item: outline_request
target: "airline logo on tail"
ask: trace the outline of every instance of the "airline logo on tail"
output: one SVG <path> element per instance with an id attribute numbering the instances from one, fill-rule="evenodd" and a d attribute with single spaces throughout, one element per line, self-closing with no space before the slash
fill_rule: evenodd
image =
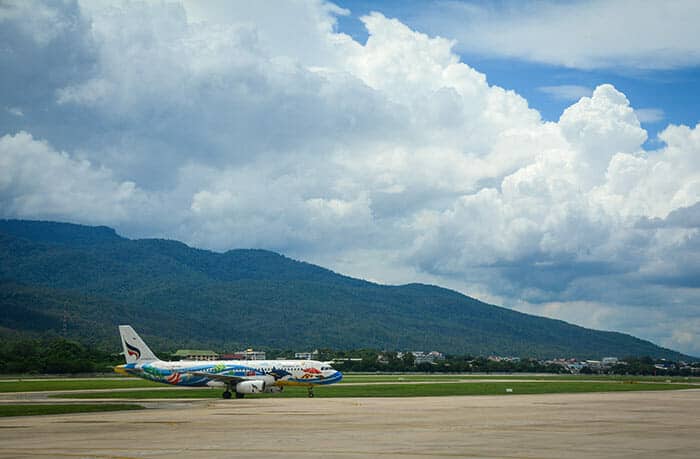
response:
<path id="1" fill-rule="evenodd" d="M 130 343 L 124 342 L 127 348 L 128 355 L 135 356 L 137 360 L 140 358 L 141 354 L 140 350 L 134 346 L 129 344 Z"/>

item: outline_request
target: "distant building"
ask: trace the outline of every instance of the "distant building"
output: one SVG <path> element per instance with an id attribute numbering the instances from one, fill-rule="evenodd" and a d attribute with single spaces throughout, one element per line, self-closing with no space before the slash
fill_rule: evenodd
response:
<path id="1" fill-rule="evenodd" d="M 576 374 L 580 373 L 581 371 L 585 366 L 585 364 L 581 362 L 568 362 L 565 366 L 571 373 Z"/>
<path id="2" fill-rule="evenodd" d="M 223 360 L 245 360 L 245 355 L 242 353 L 228 353 L 226 354 L 221 354 L 220 358 Z"/>
<path id="3" fill-rule="evenodd" d="M 434 358 L 428 353 L 421 351 L 414 351 L 410 353 L 412 353 L 414 357 L 414 364 L 417 365 L 425 363 L 433 364 L 434 362 Z"/>
<path id="4" fill-rule="evenodd" d="M 180 360 L 186 360 L 209 361 L 216 360 L 220 357 L 218 354 L 210 350 L 202 350 L 182 349 L 177 351 L 172 355 Z"/>
<path id="5" fill-rule="evenodd" d="M 440 352 L 436 351 L 427 352 L 421 351 L 412 351 L 410 352 L 414 357 L 414 364 L 417 365 L 425 363 L 435 364 L 436 361 L 445 359 L 444 355 Z M 406 353 L 399 352 L 397 354 L 397 358 L 401 359 Z"/>
<path id="6" fill-rule="evenodd" d="M 244 351 L 237 353 L 242 355 L 244 360 L 265 360 L 266 358 L 266 353 L 263 351 L 255 351 L 252 349 L 247 349 Z"/>
<path id="7" fill-rule="evenodd" d="M 334 365 L 343 364 L 343 363 L 352 362 L 362 362 L 363 358 L 335 358 L 330 362 Z"/>
<path id="8" fill-rule="evenodd" d="M 606 357 L 601 360 L 603 366 L 611 366 L 615 365 L 619 363 L 619 359 L 616 357 Z"/>
<path id="9" fill-rule="evenodd" d="M 498 356 L 492 355 L 487 357 L 487 360 L 497 362 L 518 362 L 520 361 L 520 357 L 505 356 Z M 444 356 L 441 358 L 444 359 Z"/>
<path id="10" fill-rule="evenodd" d="M 220 357 L 224 360 L 266 360 L 266 353 L 263 351 L 255 351 L 252 349 L 246 349 L 248 350 L 239 351 L 234 353 L 230 353 L 224 354 Z"/>
<path id="11" fill-rule="evenodd" d="M 314 350 L 313 352 L 303 352 L 295 353 L 294 356 L 295 359 L 306 360 L 315 360 L 318 358 L 319 352 L 318 350 Z"/>

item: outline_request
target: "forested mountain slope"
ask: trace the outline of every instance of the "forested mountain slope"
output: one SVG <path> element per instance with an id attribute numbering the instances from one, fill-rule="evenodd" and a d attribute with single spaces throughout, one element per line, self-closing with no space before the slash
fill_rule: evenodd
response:
<path id="1" fill-rule="evenodd" d="M 161 348 L 200 346 L 231 350 L 241 346 L 266 346 L 281 349 L 343 348 L 370 348 L 394 350 L 421 349 L 476 355 L 496 354 L 541 357 L 569 356 L 587 358 L 607 356 L 645 355 L 677 359 L 685 356 L 625 334 L 590 330 L 560 321 L 524 314 L 484 303 L 451 290 L 420 284 L 397 286 L 380 285 L 344 276 L 326 269 L 263 250 L 233 250 L 223 253 L 195 249 L 175 241 L 151 239 L 132 240 L 121 237 L 109 228 L 51 222 L 0 220 L 0 333 L 28 335 L 61 333 L 65 313 L 68 337 L 107 348 L 118 348 L 117 324 L 131 323 L 145 338 Z"/>

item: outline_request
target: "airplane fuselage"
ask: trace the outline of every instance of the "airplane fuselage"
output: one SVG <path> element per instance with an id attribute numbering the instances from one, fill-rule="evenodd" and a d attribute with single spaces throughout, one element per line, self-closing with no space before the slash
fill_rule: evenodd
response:
<path id="1" fill-rule="evenodd" d="M 115 370 L 121 373 L 125 373 L 161 383 L 184 386 L 221 386 L 225 385 L 219 377 L 236 377 L 244 381 L 265 381 L 268 387 L 328 385 L 339 382 L 342 378 L 342 373 L 332 368 L 323 362 L 308 360 L 232 360 L 210 361 L 179 361 L 171 362 L 158 360 L 144 363 L 131 363 L 118 366 Z M 205 377 L 204 373 L 212 375 Z"/>

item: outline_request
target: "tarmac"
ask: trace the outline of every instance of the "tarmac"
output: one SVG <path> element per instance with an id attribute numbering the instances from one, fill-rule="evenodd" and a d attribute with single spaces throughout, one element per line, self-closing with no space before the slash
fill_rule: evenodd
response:
<path id="1" fill-rule="evenodd" d="M 106 458 L 171 458 L 186 457 L 219 458 L 242 457 L 327 458 L 358 458 L 362 457 L 401 458 L 451 457 L 484 458 L 700 458 L 700 390 L 643 392 L 402 398 L 278 398 L 227 400 L 159 400 L 146 403 L 152 410 L 0 418 L 0 458 L 51 457 Z"/>

